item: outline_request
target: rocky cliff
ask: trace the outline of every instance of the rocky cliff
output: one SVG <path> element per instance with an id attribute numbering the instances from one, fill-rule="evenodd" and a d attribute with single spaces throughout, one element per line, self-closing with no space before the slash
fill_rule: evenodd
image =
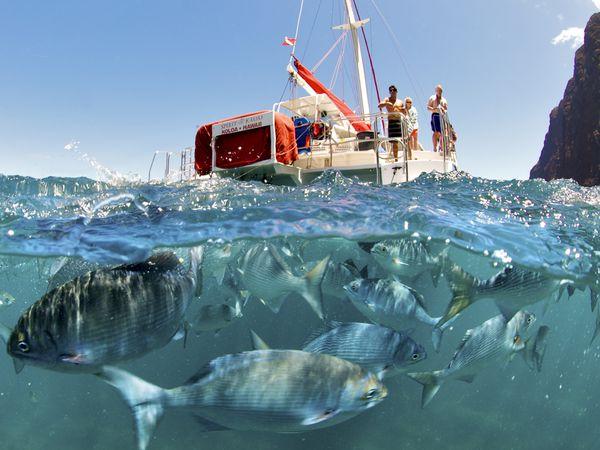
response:
<path id="1" fill-rule="evenodd" d="M 530 178 L 543 178 L 547 180 L 562 178 L 572 178 L 582 185 L 590 186 L 600 184 L 600 13 L 596 13 L 590 19 L 586 27 L 584 43 L 576 52 L 574 74 L 573 78 L 568 82 L 563 98 L 557 107 L 553 109 L 550 115 L 550 124 L 538 163 L 531 169 Z"/>

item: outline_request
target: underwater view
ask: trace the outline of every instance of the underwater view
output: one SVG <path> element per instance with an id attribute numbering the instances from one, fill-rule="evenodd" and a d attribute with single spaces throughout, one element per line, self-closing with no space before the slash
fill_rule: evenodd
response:
<path id="1" fill-rule="evenodd" d="M 596 448 L 599 440 L 600 390 L 600 306 L 600 189 L 565 180 L 496 181 L 473 177 L 465 173 L 425 174 L 403 185 L 377 186 L 328 171 L 307 186 L 290 187 L 215 178 L 178 183 L 104 182 L 83 178 L 0 176 L 0 331 L 5 351 L 0 359 L 0 424 L 2 449 L 240 449 L 473 449 Z"/>

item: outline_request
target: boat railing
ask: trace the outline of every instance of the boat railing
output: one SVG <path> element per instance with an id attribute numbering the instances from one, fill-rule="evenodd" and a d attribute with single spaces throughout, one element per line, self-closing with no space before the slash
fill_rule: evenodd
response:
<path id="1" fill-rule="evenodd" d="M 194 178 L 195 174 L 194 149 L 189 147 L 179 151 L 166 151 L 158 150 L 154 152 L 148 171 L 148 182 L 154 181 L 167 182 L 178 182 Z M 162 174 L 157 176 L 153 177 L 155 173 Z M 179 163 L 178 168 L 176 164 L 177 159 Z"/>

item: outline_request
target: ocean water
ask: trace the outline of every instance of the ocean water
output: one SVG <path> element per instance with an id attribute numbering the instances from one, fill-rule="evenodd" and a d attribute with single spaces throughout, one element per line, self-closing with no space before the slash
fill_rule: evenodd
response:
<path id="1" fill-rule="evenodd" d="M 382 277 L 386 273 L 358 244 L 400 237 L 428 242 L 466 270 L 485 279 L 510 263 L 544 273 L 577 287 L 574 294 L 527 307 L 537 315 L 537 324 L 551 327 L 542 372 L 532 372 L 520 358 L 484 369 L 472 384 L 449 380 L 426 408 L 420 407 L 421 385 L 404 376 L 384 380 L 390 394 L 385 401 L 353 419 L 333 427 L 297 434 L 229 431 L 202 433 L 193 418 L 182 412 L 168 411 L 156 430 L 149 449 L 457 449 L 597 448 L 600 440 L 600 339 L 589 345 L 597 319 L 590 307 L 590 288 L 600 290 L 600 188 L 583 188 L 570 181 L 499 181 L 479 179 L 466 174 L 424 175 L 409 184 L 383 187 L 360 183 L 331 171 L 308 186 L 294 188 L 216 179 L 177 184 L 107 183 L 81 178 L 48 178 L 41 180 L 16 176 L 0 176 L 0 290 L 16 298 L 13 305 L 0 307 L 0 321 L 12 328 L 23 311 L 46 292 L 49 280 L 64 256 L 106 267 L 145 259 L 157 249 L 171 248 L 184 255 L 190 246 L 205 245 L 203 295 L 189 308 L 190 322 L 200 305 L 225 301 L 226 296 L 212 273 L 218 263 L 211 251 L 230 247 L 234 250 L 227 263 L 234 268 L 243 252 L 255 242 L 269 241 L 282 251 L 294 273 L 328 255 L 336 262 L 352 259 Z M 116 391 L 93 376 L 58 373 L 28 366 L 17 376 L 10 357 L 3 351 L 0 360 L 0 449 L 10 450 L 135 448 L 135 435 L 129 410 Z M 251 349 L 249 330 L 253 329 L 275 348 L 298 349 L 321 322 L 302 299 L 291 294 L 277 315 L 252 299 L 243 310 L 243 317 L 218 333 L 191 333 L 185 348 L 179 340 L 121 367 L 164 388 L 180 385 L 213 357 Z M 434 353 L 428 335 L 416 331 L 414 337 L 427 348 L 429 358 L 413 367 L 417 372 L 445 367 L 465 332 L 498 313 L 493 303 L 484 300 L 467 309 L 445 334 L 440 354 Z M 410 282 L 424 297 L 432 316 L 443 313 L 451 294 L 443 276 L 436 288 L 427 274 Z M 339 321 L 367 321 L 350 303 L 324 290 L 326 316 Z"/>

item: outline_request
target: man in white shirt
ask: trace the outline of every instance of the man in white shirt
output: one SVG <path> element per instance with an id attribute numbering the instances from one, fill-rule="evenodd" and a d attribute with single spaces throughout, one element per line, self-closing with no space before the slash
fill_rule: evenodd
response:
<path id="1" fill-rule="evenodd" d="M 442 86 L 438 85 L 435 89 L 436 93 L 429 98 L 427 109 L 432 113 L 431 120 L 431 127 L 433 134 L 432 138 L 433 144 L 433 152 L 437 151 L 440 141 L 442 130 L 442 122 L 441 114 L 445 114 L 447 112 L 448 106 L 446 99 L 442 96 L 443 90 Z"/>

